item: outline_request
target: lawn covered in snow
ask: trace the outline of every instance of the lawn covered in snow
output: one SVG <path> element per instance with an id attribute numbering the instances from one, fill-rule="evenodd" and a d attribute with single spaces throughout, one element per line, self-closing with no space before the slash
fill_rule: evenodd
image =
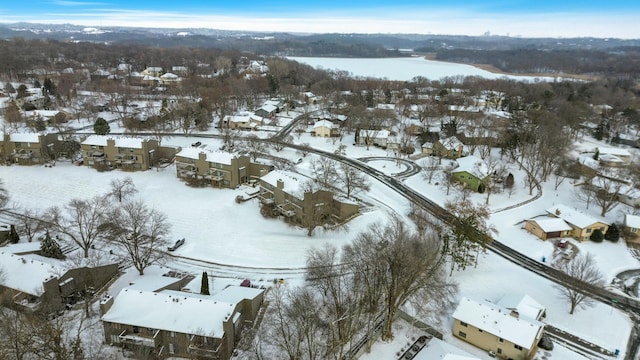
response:
<path id="1" fill-rule="evenodd" d="M 306 251 L 311 248 L 331 244 L 340 248 L 372 224 L 385 221 L 391 212 L 406 215 L 410 206 L 407 200 L 376 181 L 372 181 L 370 192 L 358 195 L 366 206 L 364 212 L 348 224 L 348 230 L 332 231 L 316 231 L 312 237 L 307 237 L 305 229 L 290 226 L 278 219 L 267 219 L 261 216 L 257 198 L 238 205 L 234 199 L 243 189 L 194 188 L 187 186 L 176 177 L 175 167 L 131 173 L 115 171 L 101 173 L 87 167 L 58 162 L 55 167 L 29 166 L 1 166 L 0 173 L 13 202 L 25 208 L 42 210 L 53 205 L 62 206 L 73 198 L 87 198 L 108 192 L 111 179 L 131 176 L 139 192 L 136 196 L 166 215 L 171 224 L 171 239 L 186 237 L 186 243 L 173 255 L 227 266 L 226 276 L 233 277 L 233 269 L 252 268 L 249 272 L 238 273 L 237 277 L 249 277 L 255 282 L 265 274 L 277 274 L 279 268 L 304 268 Z M 528 294 L 547 308 L 547 322 L 611 350 L 618 349 L 624 352 L 632 323 L 620 312 L 602 304 L 568 315 L 568 302 L 562 299 L 551 283 L 515 266 L 492 253 L 482 255 L 478 267 L 454 273 L 453 277 L 460 287 L 459 297 L 494 300 L 508 294 Z M 553 259 L 553 245 L 537 238 L 522 229 L 522 220 L 543 214 L 547 208 L 560 203 L 575 207 L 594 216 L 599 213 L 593 206 L 588 210 L 572 196 L 574 184 L 567 180 L 555 191 L 552 181 L 543 185 L 541 197 L 535 201 L 512 210 L 494 212 L 490 221 L 499 229 L 496 239 L 536 259 Z M 608 282 L 618 271 L 638 267 L 638 262 L 627 249 L 624 242 L 580 243 L 570 240 L 582 251 L 593 253 Z M 516 177 L 516 189 L 510 196 L 506 192 L 491 194 L 489 208 L 496 211 L 532 198 L 522 181 L 522 173 L 513 164 L 510 169 Z M 404 181 L 407 185 L 441 204 L 457 196 L 454 189 L 448 197 L 437 176 L 431 185 L 418 174 Z M 353 146 L 352 134 L 342 139 L 347 157 L 391 156 L 383 149 Z M 303 134 L 294 136 L 295 143 L 308 143 L 312 147 L 330 151 L 336 151 L 340 143 Z M 215 145 L 217 140 L 176 136 L 163 140 L 164 145 L 188 146 L 196 140 Z M 166 266 L 199 274 L 203 270 L 198 263 L 191 263 L 180 258 L 167 262 Z M 375 160 L 368 165 L 392 175 L 405 169 L 391 160 L 386 161 Z M 309 175 L 313 155 L 308 155 L 294 168 L 301 176 Z M 621 205 L 607 215 L 607 220 L 620 222 L 625 208 Z M 447 339 L 457 344 L 450 334 L 451 318 L 444 319 L 441 328 Z M 301 284 L 302 272 L 283 275 L 290 284 Z M 302 154 L 286 149 L 275 155 L 297 160 Z M 473 201 L 485 203 L 485 194 L 470 194 Z M 553 350 L 554 359 L 581 359 L 558 354 Z"/>

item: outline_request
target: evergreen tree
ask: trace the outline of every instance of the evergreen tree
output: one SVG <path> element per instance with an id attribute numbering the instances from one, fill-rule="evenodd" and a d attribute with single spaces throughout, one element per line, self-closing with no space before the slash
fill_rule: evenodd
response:
<path id="1" fill-rule="evenodd" d="M 201 294 L 204 295 L 210 295 L 209 288 L 209 286 L 208 275 L 206 271 L 202 274 L 201 290 Z"/>
<path id="2" fill-rule="evenodd" d="M 15 225 L 11 225 L 10 228 L 10 230 L 8 238 L 9 241 L 14 244 L 19 242 L 20 238 L 15 228 Z"/>
<path id="3" fill-rule="evenodd" d="M 605 239 L 613 242 L 617 242 L 619 240 L 620 236 L 620 231 L 616 224 L 614 223 L 612 224 L 611 224 L 606 233 L 604 236 Z"/>
<path id="4" fill-rule="evenodd" d="M 599 155 L 600 153 L 598 148 L 596 148 L 596 150 L 593 156 L 594 161 L 595 160 L 599 160 Z"/>
<path id="5" fill-rule="evenodd" d="M 58 259 L 64 259 L 64 255 L 57 241 L 51 237 L 48 231 L 47 231 L 44 238 L 41 243 L 40 254 L 46 257 Z"/>
<path id="6" fill-rule="evenodd" d="M 590 238 L 591 241 L 597 242 L 599 243 L 603 241 L 604 237 L 603 232 L 599 229 L 595 229 L 591 235 Z"/>
<path id="7" fill-rule="evenodd" d="M 513 187 L 515 183 L 513 174 L 511 173 L 509 173 L 505 180 L 505 187 L 510 188 L 512 188 Z"/>
<path id="8" fill-rule="evenodd" d="M 94 132 L 98 135 L 106 135 L 110 133 L 110 126 L 108 122 L 103 118 L 99 117 L 96 121 L 94 125 Z"/>

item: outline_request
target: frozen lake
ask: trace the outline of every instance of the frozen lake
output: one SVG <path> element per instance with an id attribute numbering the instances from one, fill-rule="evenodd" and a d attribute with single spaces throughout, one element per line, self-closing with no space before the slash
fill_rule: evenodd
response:
<path id="1" fill-rule="evenodd" d="M 401 81 L 409 81 L 418 76 L 424 77 L 430 80 L 438 80 L 445 77 L 464 76 L 477 76 L 489 79 L 495 79 L 504 77 L 529 81 L 541 80 L 548 81 L 554 79 L 547 77 L 513 76 L 493 73 L 470 65 L 446 62 L 427 60 L 422 57 L 380 58 L 339 58 L 317 57 L 289 57 L 287 58 L 317 68 L 328 70 L 340 70 L 349 72 L 354 77 L 371 77 Z"/>

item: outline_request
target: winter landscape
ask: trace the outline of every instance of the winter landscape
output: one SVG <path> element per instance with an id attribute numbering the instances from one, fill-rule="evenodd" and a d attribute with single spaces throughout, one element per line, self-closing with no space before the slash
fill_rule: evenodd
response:
<path id="1" fill-rule="evenodd" d="M 64 41 L 8 38 L 0 48 L 0 119 L 3 131 L 0 154 L 0 359 L 420 359 L 424 360 L 523 359 L 639 359 L 640 289 L 640 193 L 638 85 L 630 69 L 568 73 L 548 65 L 532 65 L 525 71 L 490 72 L 468 63 L 430 60 L 438 51 L 380 58 L 271 56 L 232 49 L 145 46 L 114 42 L 73 41 L 73 36 L 102 36 L 115 30 L 85 29 Z M 272 38 L 256 35 L 242 40 L 253 46 Z M 166 41 L 190 37 L 188 32 L 166 35 Z M 399 52 L 366 44 L 377 51 Z M 344 51 L 340 42 L 330 51 Z"/>

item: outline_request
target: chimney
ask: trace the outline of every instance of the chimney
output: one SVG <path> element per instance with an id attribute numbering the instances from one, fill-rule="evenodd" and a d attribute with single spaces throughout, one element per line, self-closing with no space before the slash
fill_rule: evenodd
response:
<path id="1" fill-rule="evenodd" d="M 519 314 L 518 311 L 514 310 L 513 309 L 510 313 L 510 317 L 511 316 L 517 319 L 519 318 Z"/>
<path id="2" fill-rule="evenodd" d="M 114 297 L 110 296 L 111 295 L 106 295 L 104 299 L 100 302 L 100 311 L 101 315 L 105 315 L 109 310 L 113 304 L 114 302 Z"/>
<path id="3" fill-rule="evenodd" d="M 115 139 L 111 138 L 108 138 L 107 141 L 107 147 L 113 148 L 114 146 L 115 148 Z"/>
<path id="4" fill-rule="evenodd" d="M 283 190 L 284 186 L 284 183 L 282 179 L 278 179 L 277 182 L 277 188 L 281 190 Z"/>
<path id="5" fill-rule="evenodd" d="M 558 207 L 555 211 L 556 216 L 560 216 L 561 212 Z"/>

